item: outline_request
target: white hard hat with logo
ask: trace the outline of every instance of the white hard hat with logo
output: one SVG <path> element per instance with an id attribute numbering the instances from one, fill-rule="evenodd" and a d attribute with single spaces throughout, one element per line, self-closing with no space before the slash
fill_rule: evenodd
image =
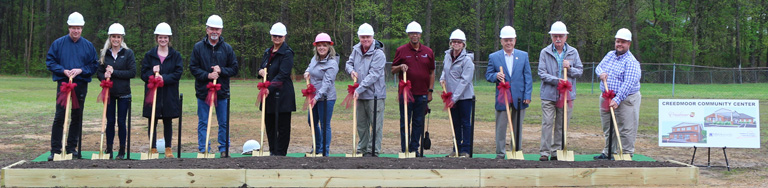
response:
<path id="1" fill-rule="evenodd" d="M 170 25 L 164 22 L 163 22 L 159 24 L 158 24 L 155 29 L 154 34 L 159 35 L 172 35 L 172 31 Z"/>
<path id="2" fill-rule="evenodd" d="M 370 24 L 366 23 L 365 23 L 361 25 L 360 25 L 357 33 L 359 37 L 360 36 L 364 36 L 365 35 L 372 36 L 374 35 L 374 31 L 372 26 Z"/>
<path id="3" fill-rule="evenodd" d="M 116 34 L 125 35 L 125 31 L 123 26 L 122 25 L 118 23 L 115 23 L 111 25 L 108 30 L 108 35 Z"/>
<path id="4" fill-rule="evenodd" d="M 461 40 L 466 41 L 466 37 L 464 32 L 459 29 L 456 29 L 456 30 L 452 32 L 449 38 L 451 40 Z"/>
<path id="5" fill-rule="evenodd" d="M 420 24 L 414 21 L 413 21 L 407 25 L 406 29 L 406 33 L 422 33 L 422 29 Z"/>
<path id="6" fill-rule="evenodd" d="M 629 29 L 623 28 L 619 30 L 618 30 L 616 34 L 615 38 L 622 39 L 629 41 L 633 40 L 632 39 L 632 34 Z"/>
<path id="7" fill-rule="evenodd" d="M 501 29 L 500 34 L 500 38 L 516 38 L 516 32 L 514 28 L 510 26 L 505 26 Z"/>
<path id="8" fill-rule="evenodd" d="M 84 26 L 85 23 L 84 20 L 83 16 L 78 12 L 74 12 L 70 14 L 68 18 L 67 23 L 70 26 Z"/>
<path id="9" fill-rule="evenodd" d="M 553 23 L 550 30 L 549 34 L 569 34 L 569 33 L 566 28 L 566 26 L 563 22 L 559 21 Z"/>
<path id="10" fill-rule="evenodd" d="M 251 152 L 260 150 L 260 145 L 257 141 L 253 140 L 249 140 L 245 142 L 243 146 L 243 150 L 242 154 L 245 154 Z"/>
<path id="11" fill-rule="evenodd" d="M 270 34 L 273 35 L 284 36 L 287 34 L 287 30 L 285 25 L 280 22 L 276 22 L 278 23 L 273 24 L 272 28 L 271 26 Z"/>
<path id="12" fill-rule="evenodd" d="M 206 24 L 208 27 L 219 28 L 223 28 L 223 22 L 221 17 L 217 15 L 211 15 L 208 19 L 206 23 Z"/>

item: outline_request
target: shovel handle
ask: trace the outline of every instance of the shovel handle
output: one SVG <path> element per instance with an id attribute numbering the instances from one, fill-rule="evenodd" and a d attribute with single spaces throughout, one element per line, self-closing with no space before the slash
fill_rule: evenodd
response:
<path id="1" fill-rule="evenodd" d="M 619 150 L 619 155 L 623 157 L 623 146 L 622 146 L 620 133 L 619 133 L 616 119 L 615 114 L 613 107 L 610 107 L 609 105 L 609 107 L 611 114 L 614 130 L 617 139 Z M 606 91 L 608 91 L 609 90 L 607 82 L 607 80 L 603 82 Z M 606 102 L 611 102 L 609 101 L 603 101 Z"/>

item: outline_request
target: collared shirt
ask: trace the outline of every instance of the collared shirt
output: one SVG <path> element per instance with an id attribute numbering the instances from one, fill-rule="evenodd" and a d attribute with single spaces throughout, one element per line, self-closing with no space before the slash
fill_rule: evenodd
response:
<path id="1" fill-rule="evenodd" d="M 123 49 L 121 46 L 120 49 L 116 52 L 114 52 L 113 53 L 112 48 L 107 49 L 109 50 L 111 55 L 112 55 L 113 59 L 117 59 L 119 55 L 118 56 L 118 52 L 119 52 Z"/>
<path id="2" fill-rule="evenodd" d="M 608 74 L 607 80 L 609 89 L 614 90 L 617 95 L 612 99 L 619 105 L 628 96 L 639 92 L 640 88 L 641 69 L 639 63 L 629 50 L 624 54 L 617 56 L 615 50 L 609 52 L 603 59 L 597 67 L 595 72 L 598 76 L 604 73 Z M 603 84 L 600 84 L 601 91 L 606 91 Z"/>
<path id="3" fill-rule="evenodd" d="M 511 76 L 513 72 L 514 60 L 514 50 L 513 52 L 508 54 L 505 50 L 504 52 L 505 62 L 508 68 L 507 73 Z"/>
<path id="4" fill-rule="evenodd" d="M 552 47 L 553 53 L 556 60 L 558 64 L 558 78 L 562 78 L 563 62 L 564 59 L 567 46 L 567 44 L 564 44 L 563 49 L 561 53 L 558 53 L 556 48 L 553 44 Z"/>
<path id="5" fill-rule="evenodd" d="M 396 48 L 396 51 L 392 66 L 398 66 L 404 64 L 408 66 L 407 77 L 413 86 L 411 91 L 413 95 L 424 95 L 429 94 L 428 89 L 430 89 L 430 82 L 431 76 L 430 72 L 435 70 L 435 62 L 434 53 L 432 49 L 424 45 L 420 44 L 418 50 L 408 43 Z M 402 78 L 402 73 L 398 77 Z"/>

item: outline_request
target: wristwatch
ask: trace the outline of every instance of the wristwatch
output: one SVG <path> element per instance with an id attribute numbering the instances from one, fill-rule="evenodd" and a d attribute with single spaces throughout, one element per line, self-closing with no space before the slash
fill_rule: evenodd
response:
<path id="1" fill-rule="evenodd" d="M 432 89 L 428 89 L 428 92 L 432 93 L 434 90 Z"/>

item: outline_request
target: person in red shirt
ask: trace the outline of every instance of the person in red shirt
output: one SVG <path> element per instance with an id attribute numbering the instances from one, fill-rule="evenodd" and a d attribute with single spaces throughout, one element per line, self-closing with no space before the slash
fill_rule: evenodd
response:
<path id="1" fill-rule="evenodd" d="M 409 42 L 397 48 L 391 70 L 393 74 L 398 74 L 398 80 L 402 80 L 403 76 L 402 72 L 407 72 L 407 80 L 411 82 L 411 89 L 409 94 L 412 94 L 414 100 L 408 102 L 408 116 L 411 127 L 408 152 L 417 152 L 420 145 L 420 140 L 423 133 L 424 125 L 424 118 L 426 114 L 427 105 L 432 99 L 433 88 L 435 80 L 435 63 L 434 54 L 431 48 L 421 44 L 420 41 L 422 30 L 420 25 L 416 21 L 409 23 L 406 29 L 409 38 Z M 400 96 L 398 97 L 400 110 L 400 121 L 401 151 L 406 153 L 405 128 L 404 105 L 401 88 L 398 93 Z"/>

